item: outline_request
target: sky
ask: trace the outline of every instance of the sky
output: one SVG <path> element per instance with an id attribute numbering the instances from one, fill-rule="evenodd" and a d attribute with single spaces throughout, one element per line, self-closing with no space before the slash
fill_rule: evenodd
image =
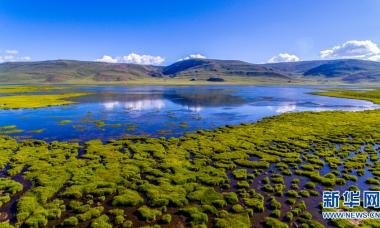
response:
<path id="1" fill-rule="evenodd" d="M 234 59 L 255 63 L 343 58 L 356 58 L 380 61 L 380 1 L 376 0 L 213 0 L 125 0 L 121 1 L 73 0 L 58 1 L 44 0 L 0 0 L 0 62 L 15 61 L 34 61 L 58 59 L 69 59 L 112 62 L 128 62 L 144 64 L 167 65 L 180 60 L 191 58 Z"/>

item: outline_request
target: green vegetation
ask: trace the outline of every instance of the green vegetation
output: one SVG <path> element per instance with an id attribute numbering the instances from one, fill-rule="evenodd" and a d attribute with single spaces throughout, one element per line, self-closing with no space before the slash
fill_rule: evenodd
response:
<path id="1" fill-rule="evenodd" d="M 321 92 L 315 92 L 311 94 L 318 95 L 328 96 L 335 97 L 340 97 L 345 98 L 358 99 L 372 101 L 373 103 L 380 104 L 380 89 L 366 90 L 358 90 L 338 89 L 324 89 L 327 91 Z"/>
<path id="2" fill-rule="evenodd" d="M 23 132 L 23 130 L 17 128 L 17 126 L 13 125 L 10 125 L 6 126 L 0 126 L 0 135 L 6 135 L 15 134 Z"/>
<path id="3" fill-rule="evenodd" d="M 68 60 L 57 60 L 34 62 L 10 62 L 0 64 L 0 82 L 5 83 L 26 83 L 39 84 L 43 83 L 86 84 L 119 84 L 123 83 L 134 84 L 203 84 L 228 83 L 233 84 L 244 83 L 256 84 L 303 83 L 317 83 L 321 84 L 332 83 L 356 83 L 360 82 L 369 83 L 375 83 L 379 81 L 378 77 L 380 65 L 375 62 L 359 60 L 334 60 L 299 62 L 290 62 L 266 64 L 253 64 L 241 61 L 233 60 L 198 59 L 188 59 L 190 60 L 180 61 L 166 67 L 131 64 L 108 64 L 100 62 L 95 62 Z M 210 78 L 216 78 L 217 80 L 206 81 Z"/>
<path id="4" fill-rule="evenodd" d="M 332 189 L 336 186 L 353 189 L 352 182 L 367 183 L 376 188 L 379 184 L 380 162 L 370 159 L 379 150 L 373 146 L 380 142 L 380 111 L 351 112 L 292 113 L 265 119 L 257 123 L 222 127 L 215 130 L 188 134 L 180 138 L 155 138 L 132 136 L 106 142 L 94 140 L 81 144 L 70 142 L 47 142 L 40 140 L 20 140 L 7 136 L 0 136 L 0 204 L 2 215 L 14 213 L 14 220 L 5 220 L 5 225 L 37 227 L 53 224 L 68 226 L 88 226 L 95 227 L 175 225 L 181 222 L 185 226 L 246 227 L 260 224 L 270 227 L 319 227 L 326 222 L 313 217 L 320 201 L 318 194 L 319 189 Z M 374 177 L 356 175 L 361 169 L 364 174 L 372 173 Z M 4 130 L 15 129 L 15 126 L 4 126 Z M 290 170 L 290 176 L 282 174 L 284 170 Z M 330 167 L 328 171 L 321 172 L 323 166 Z M 313 204 L 306 207 L 306 202 Z"/>
<path id="5" fill-rule="evenodd" d="M 81 96 L 88 95 L 88 93 L 70 92 L 72 93 L 58 94 L 53 94 L 31 95 L 18 95 L 0 96 L 0 109 L 11 109 L 32 108 L 37 108 L 53 106 L 71 104 L 76 103 L 67 99 Z"/>
<path id="6" fill-rule="evenodd" d="M 65 89 L 69 88 L 71 87 L 63 86 L 52 86 L 44 85 L 42 86 L 0 86 L 0 94 L 19 93 L 41 92 L 51 91 Z"/>
<path id="7" fill-rule="evenodd" d="M 115 196 L 112 202 L 112 205 L 117 206 L 135 206 L 144 202 L 144 199 L 140 196 L 138 192 L 131 190 L 125 189 L 127 190 L 123 190 L 121 195 L 119 195 Z"/>
<path id="8" fill-rule="evenodd" d="M 72 122 L 71 120 L 62 120 L 58 122 L 58 124 L 63 125 L 64 125 L 68 124 Z"/>

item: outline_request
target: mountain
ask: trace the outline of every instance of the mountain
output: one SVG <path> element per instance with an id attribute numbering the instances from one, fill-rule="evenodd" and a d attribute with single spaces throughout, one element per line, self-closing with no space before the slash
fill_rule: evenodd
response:
<path id="1" fill-rule="evenodd" d="M 0 83 L 79 83 L 130 82 L 135 80 L 144 81 L 144 80 L 153 81 L 161 79 L 165 82 L 172 79 L 177 79 L 187 81 L 204 81 L 210 78 L 222 78 L 227 82 L 284 83 L 293 82 L 297 83 L 320 82 L 334 82 L 357 83 L 365 82 L 376 83 L 380 82 L 380 63 L 371 61 L 343 59 L 345 60 L 328 60 L 306 61 L 281 63 L 261 64 L 254 64 L 236 60 L 194 59 L 191 59 L 177 62 L 168 66 L 156 66 L 132 64 L 120 63 L 107 63 L 86 61 L 66 60 L 59 60 L 32 62 L 9 62 L 0 64 Z"/>
<path id="2" fill-rule="evenodd" d="M 343 59 L 339 60 L 310 61 L 308 61 L 285 63 L 263 64 L 265 65 L 290 76 L 294 76 L 309 77 L 322 77 L 328 79 L 336 80 L 338 79 L 347 82 L 355 83 L 358 82 L 380 82 L 380 62 L 368 61 L 364 60 L 348 59 Z"/>
<path id="3" fill-rule="evenodd" d="M 203 59 L 190 59 L 188 60 L 180 61 L 173 64 L 169 66 L 163 68 L 163 75 L 170 75 L 173 77 L 190 76 L 188 77 L 211 76 L 234 76 L 255 77 L 259 77 L 261 76 L 289 80 L 287 79 L 291 79 L 285 74 L 283 74 L 269 67 L 257 64 L 253 64 L 241 61 L 233 60 L 225 60 Z"/>
<path id="4" fill-rule="evenodd" d="M 132 64 L 117 64 L 86 61 L 64 60 L 54 60 L 50 61 L 30 62 L 9 62 L 0 64 L 0 82 L 41 82 L 60 83 L 74 81 L 125 81 L 135 79 L 155 77 L 160 77 L 162 68 L 163 67 Z"/>

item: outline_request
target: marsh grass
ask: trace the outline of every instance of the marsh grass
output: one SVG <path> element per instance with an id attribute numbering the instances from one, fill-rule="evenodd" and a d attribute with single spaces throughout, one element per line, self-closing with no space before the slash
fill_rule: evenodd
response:
<path id="1" fill-rule="evenodd" d="M 53 106 L 65 105 L 70 104 L 74 104 L 75 102 L 68 99 L 87 95 L 90 93 L 69 92 L 71 93 L 59 94 L 53 94 L 31 95 L 18 95 L 0 96 L 0 109 L 13 109 L 34 108 L 39 108 Z"/>
<path id="2" fill-rule="evenodd" d="M 380 142 L 380 111 L 353 112 L 293 113 L 264 119 L 258 123 L 224 127 L 214 130 L 188 134 L 180 138 L 156 138 L 133 136 L 111 141 L 92 140 L 83 144 L 63 142 L 47 142 L 40 140 L 17 140 L 11 137 L 0 136 L 0 190 L 2 197 L 1 213 L 14 214 L 14 220 L 6 221 L 4 226 L 12 225 L 35 227 L 57 225 L 91 226 L 95 227 L 171 225 L 181 223 L 187 226 L 248 227 L 261 224 L 272 227 L 286 227 L 292 225 L 307 227 L 319 227 L 324 221 L 312 216 L 318 213 L 318 193 L 320 189 L 348 188 L 356 178 L 358 183 L 366 182 L 367 176 L 359 177 L 356 170 L 371 173 L 376 177 L 380 172 L 380 163 L 370 159 L 375 152 L 372 147 Z M 379 187 L 378 178 L 368 177 L 367 181 L 373 188 Z M 290 176 L 283 175 L 284 170 L 290 170 Z M 322 167 L 332 167 L 322 173 Z"/>

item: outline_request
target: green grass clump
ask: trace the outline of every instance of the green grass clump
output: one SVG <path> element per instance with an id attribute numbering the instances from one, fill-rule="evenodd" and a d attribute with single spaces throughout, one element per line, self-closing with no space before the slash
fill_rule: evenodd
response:
<path id="1" fill-rule="evenodd" d="M 357 176 L 345 174 L 342 175 L 342 176 L 344 179 L 356 182 L 358 178 L 357 177 Z"/>
<path id="2" fill-rule="evenodd" d="M 270 163 L 263 161 L 258 161 L 242 160 L 236 160 L 235 162 L 236 164 L 244 167 L 253 168 L 265 169 L 269 168 Z"/>
<path id="3" fill-rule="evenodd" d="M 39 227 L 46 226 L 48 222 L 47 218 L 42 214 L 35 214 L 31 216 L 25 221 L 26 226 L 31 227 Z"/>
<path id="4" fill-rule="evenodd" d="M 238 202 L 239 200 L 237 194 L 234 192 L 227 192 L 229 193 L 225 193 L 223 194 L 224 198 L 225 201 L 230 204 L 234 204 Z"/>
<path id="5" fill-rule="evenodd" d="M 12 195 L 17 194 L 15 193 L 19 192 L 23 190 L 23 185 L 13 180 L 6 178 L 0 178 L 0 192 L 2 192 L 2 195 L 8 195 L 6 194 Z"/>
<path id="6" fill-rule="evenodd" d="M 307 189 L 315 189 L 316 185 L 314 182 L 309 181 L 309 182 L 306 183 L 305 186 Z"/>
<path id="7" fill-rule="evenodd" d="M 377 179 L 373 178 L 367 178 L 366 181 L 367 184 L 374 185 L 379 185 L 379 181 Z"/>
<path id="8" fill-rule="evenodd" d="M 151 221 L 156 220 L 157 216 L 161 216 L 162 212 L 159 210 L 147 207 L 146 205 L 145 205 L 141 207 L 137 210 L 138 212 L 140 217 L 145 221 Z"/>
<path id="9" fill-rule="evenodd" d="M 135 206 L 144 202 L 144 200 L 140 195 L 138 192 L 132 190 L 126 189 L 127 190 L 123 190 L 123 193 L 114 197 L 112 203 L 113 206 Z"/>
<path id="10" fill-rule="evenodd" d="M 237 183 L 237 187 L 240 188 L 248 188 L 250 185 L 247 181 L 243 180 L 242 181 L 238 181 Z"/>
<path id="11" fill-rule="evenodd" d="M 270 217 L 266 217 L 264 223 L 265 227 L 276 228 L 288 228 L 288 225 L 285 223 L 275 218 Z"/>
<path id="12" fill-rule="evenodd" d="M 127 228 L 132 228 L 133 226 L 133 222 L 130 220 L 126 220 L 122 225 L 122 227 Z"/>
<path id="13" fill-rule="evenodd" d="M 125 219 L 123 215 L 116 215 L 115 218 L 114 222 L 116 225 L 120 225 L 124 223 L 123 222 L 125 221 Z"/>
<path id="14" fill-rule="evenodd" d="M 232 206 L 231 210 L 236 213 L 240 213 L 245 211 L 244 207 L 243 206 L 239 204 L 236 204 Z"/>
<path id="15" fill-rule="evenodd" d="M 287 196 L 296 198 L 299 197 L 298 193 L 296 192 L 298 191 L 292 190 L 288 190 L 286 193 Z"/>
<path id="16" fill-rule="evenodd" d="M 272 182 L 278 184 L 284 184 L 284 179 L 282 175 L 280 174 L 273 174 L 272 177 Z"/>
<path id="17" fill-rule="evenodd" d="M 222 217 L 223 218 L 216 218 L 215 225 L 215 227 L 222 228 L 227 228 L 236 227 L 243 228 L 247 228 L 251 227 L 251 223 L 249 217 L 247 213 L 243 213 L 233 214 L 228 213 L 227 215 Z"/>
<path id="18" fill-rule="evenodd" d="M 294 198 L 287 198 L 286 201 L 286 203 L 290 205 L 294 205 L 296 203 L 296 199 Z"/>
<path id="19" fill-rule="evenodd" d="M 237 179 L 246 179 L 247 177 L 247 170 L 245 169 L 236 169 L 238 170 L 234 170 L 233 173 L 234 177 Z"/>
<path id="20" fill-rule="evenodd" d="M 272 211 L 270 215 L 272 217 L 276 218 L 280 218 L 281 214 L 281 211 L 277 209 L 276 209 Z"/>
<path id="21" fill-rule="evenodd" d="M 63 221 L 63 225 L 66 226 L 77 226 L 79 222 L 78 223 L 78 219 L 74 216 L 67 218 Z"/>
<path id="22" fill-rule="evenodd" d="M 163 224 L 170 224 L 172 220 L 172 216 L 170 214 L 166 214 L 162 216 L 160 222 Z"/>
<path id="23" fill-rule="evenodd" d="M 117 209 L 113 209 L 109 210 L 109 213 L 116 216 L 119 215 L 123 216 L 125 212 L 124 211 L 123 209 L 115 208 Z"/>
<path id="24" fill-rule="evenodd" d="M 275 197 L 271 197 L 270 202 L 269 200 L 269 205 L 270 209 L 274 210 L 277 209 L 281 209 L 281 205 L 282 206 L 280 202 L 277 201 Z"/>
<path id="25" fill-rule="evenodd" d="M 292 212 L 287 212 L 285 218 L 287 221 L 292 221 L 294 217 Z"/>
<path id="26" fill-rule="evenodd" d="M 246 197 L 243 198 L 244 203 L 247 207 L 251 208 L 256 212 L 263 212 L 264 210 L 264 197 L 260 194 L 256 192 L 253 190 L 251 190 L 250 194 Z"/>
<path id="27" fill-rule="evenodd" d="M 208 215 L 202 212 L 196 207 L 188 207 L 180 210 L 180 213 L 189 218 L 190 220 L 190 224 L 195 225 L 207 224 L 208 222 Z"/>
<path id="28" fill-rule="evenodd" d="M 215 202 L 224 201 L 224 199 L 223 195 L 215 191 L 215 189 L 210 187 L 198 187 L 192 192 L 188 194 L 188 198 L 193 201 L 198 201 L 203 204 L 209 205 L 214 203 Z"/>
<path id="29" fill-rule="evenodd" d="M 88 221 L 92 219 L 100 216 L 104 209 L 104 207 L 100 206 L 99 207 L 91 208 L 87 211 L 83 213 L 78 215 L 77 218 L 81 221 Z"/>
<path id="30" fill-rule="evenodd" d="M 151 206 L 166 206 L 170 203 L 177 206 L 182 206 L 187 205 L 188 201 L 186 197 L 187 192 L 186 191 L 182 186 L 178 185 L 171 185 L 171 184 L 167 182 L 163 182 L 158 186 L 150 184 L 145 184 L 140 187 L 140 190 L 146 194 L 148 199 L 148 204 Z"/>
<path id="31" fill-rule="evenodd" d="M 310 197 L 310 193 L 306 190 L 302 190 L 298 193 L 303 197 L 306 197 L 304 198 Z"/>
<path id="32" fill-rule="evenodd" d="M 94 228 L 110 228 L 114 227 L 109 223 L 109 217 L 106 215 L 101 215 L 101 216 L 95 219 L 91 222 L 91 227 Z"/>
<path id="33" fill-rule="evenodd" d="M 283 184 L 274 184 L 273 186 L 273 190 L 276 195 L 279 196 L 283 196 L 283 192 L 285 188 L 285 185 Z"/>
<path id="34" fill-rule="evenodd" d="M 72 122 L 71 120 L 62 120 L 58 122 L 58 124 L 63 125 L 68 124 Z"/>

